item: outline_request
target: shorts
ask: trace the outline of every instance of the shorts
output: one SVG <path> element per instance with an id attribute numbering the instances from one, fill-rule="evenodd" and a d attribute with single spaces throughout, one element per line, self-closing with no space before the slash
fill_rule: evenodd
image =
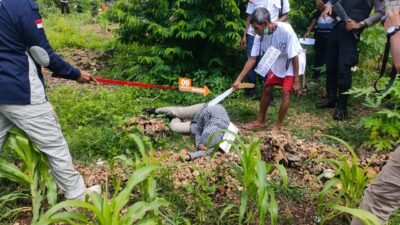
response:
<path id="1" fill-rule="evenodd" d="M 278 77 L 270 70 L 267 75 L 267 78 L 265 82 L 265 85 L 273 86 L 278 85 L 278 86 L 282 86 L 283 90 L 290 92 L 292 88 L 294 79 L 293 80 L 293 76 L 287 76 L 283 78 Z"/>

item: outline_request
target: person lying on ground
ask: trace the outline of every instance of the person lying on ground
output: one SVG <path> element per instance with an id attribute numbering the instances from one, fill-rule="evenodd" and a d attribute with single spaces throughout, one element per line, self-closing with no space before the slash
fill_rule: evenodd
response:
<path id="1" fill-rule="evenodd" d="M 219 104 L 213 106 L 209 106 L 205 103 L 184 107 L 175 106 L 152 109 L 145 109 L 146 113 L 165 114 L 172 118 L 169 127 L 171 131 L 183 134 L 193 134 L 195 137 L 195 151 L 189 154 L 189 161 L 212 153 L 215 145 L 219 144 L 223 138 L 225 132 L 217 132 L 228 128 L 230 123 L 230 119 L 224 107 Z M 213 135 L 209 145 L 208 144 L 209 139 Z"/>
<path id="2" fill-rule="evenodd" d="M 393 153 L 392 153 L 388 162 L 382 169 L 376 178 L 364 192 L 364 196 L 360 205 L 361 209 L 369 211 L 378 217 L 383 225 L 388 221 L 390 216 L 395 210 L 400 208 L 400 146 L 398 146 Z M 399 10 L 390 10 L 387 14 L 387 19 L 385 23 L 385 28 L 387 32 L 387 36 L 390 38 L 391 48 L 391 52 L 396 70 L 400 72 L 400 14 Z M 362 225 L 363 223 L 358 218 L 353 218 L 351 225 Z"/>
<path id="3" fill-rule="evenodd" d="M 265 116 L 269 105 L 271 101 L 272 92 L 275 85 L 283 86 L 281 103 L 277 122 L 272 129 L 275 130 L 280 130 L 282 126 L 282 123 L 288 109 L 291 89 L 292 91 L 297 92 L 299 88 L 299 60 L 298 55 L 300 50 L 302 49 L 295 33 L 290 24 L 279 22 L 271 22 L 268 10 L 264 8 L 258 8 L 252 13 L 250 20 L 253 27 L 257 34 L 255 39 L 250 58 L 249 58 L 232 86 L 233 88 L 237 89 L 243 79 L 253 67 L 256 62 L 256 57 L 265 53 L 269 47 L 273 47 L 281 51 L 279 56 L 267 74 L 267 77 L 260 102 L 260 109 L 258 118 L 244 126 L 245 129 L 261 128 L 265 127 Z"/>

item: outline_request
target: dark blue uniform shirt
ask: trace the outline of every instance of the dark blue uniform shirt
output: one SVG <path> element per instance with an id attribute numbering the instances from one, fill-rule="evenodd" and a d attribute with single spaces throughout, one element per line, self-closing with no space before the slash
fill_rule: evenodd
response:
<path id="1" fill-rule="evenodd" d="M 31 95 L 29 73 L 29 66 L 28 57 L 26 53 L 31 46 L 39 46 L 46 50 L 49 55 L 50 61 L 48 68 L 57 76 L 68 79 L 77 79 L 80 75 L 80 71 L 64 61 L 54 52 L 49 44 L 42 25 L 38 7 L 33 0 L 0 0 L 0 104 L 13 104 L 22 105 L 31 104 Z M 44 82 L 40 66 L 36 64 L 38 75 L 43 84 Z"/>

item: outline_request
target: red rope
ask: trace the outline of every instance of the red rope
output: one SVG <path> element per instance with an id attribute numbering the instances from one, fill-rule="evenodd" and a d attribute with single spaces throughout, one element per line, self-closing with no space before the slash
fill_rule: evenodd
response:
<path id="1" fill-rule="evenodd" d="M 176 90 L 176 87 L 170 86 L 160 85 L 150 84 L 135 82 L 128 81 L 116 80 L 100 78 L 96 78 L 96 79 L 99 83 L 117 85 L 133 86 L 137 87 L 150 88 L 168 90 Z"/>

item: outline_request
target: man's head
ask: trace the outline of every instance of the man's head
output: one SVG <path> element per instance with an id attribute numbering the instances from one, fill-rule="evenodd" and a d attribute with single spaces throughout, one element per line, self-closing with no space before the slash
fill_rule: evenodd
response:
<path id="1" fill-rule="evenodd" d="M 261 7 L 256 9 L 255 9 L 250 18 L 250 22 L 254 29 L 257 34 L 261 36 L 264 35 L 264 30 L 267 28 L 269 31 L 269 33 L 272 33 L 273 29 L 273 23 L 271 23 L 270 14 L 268 10 L 265 8 Z"/>

